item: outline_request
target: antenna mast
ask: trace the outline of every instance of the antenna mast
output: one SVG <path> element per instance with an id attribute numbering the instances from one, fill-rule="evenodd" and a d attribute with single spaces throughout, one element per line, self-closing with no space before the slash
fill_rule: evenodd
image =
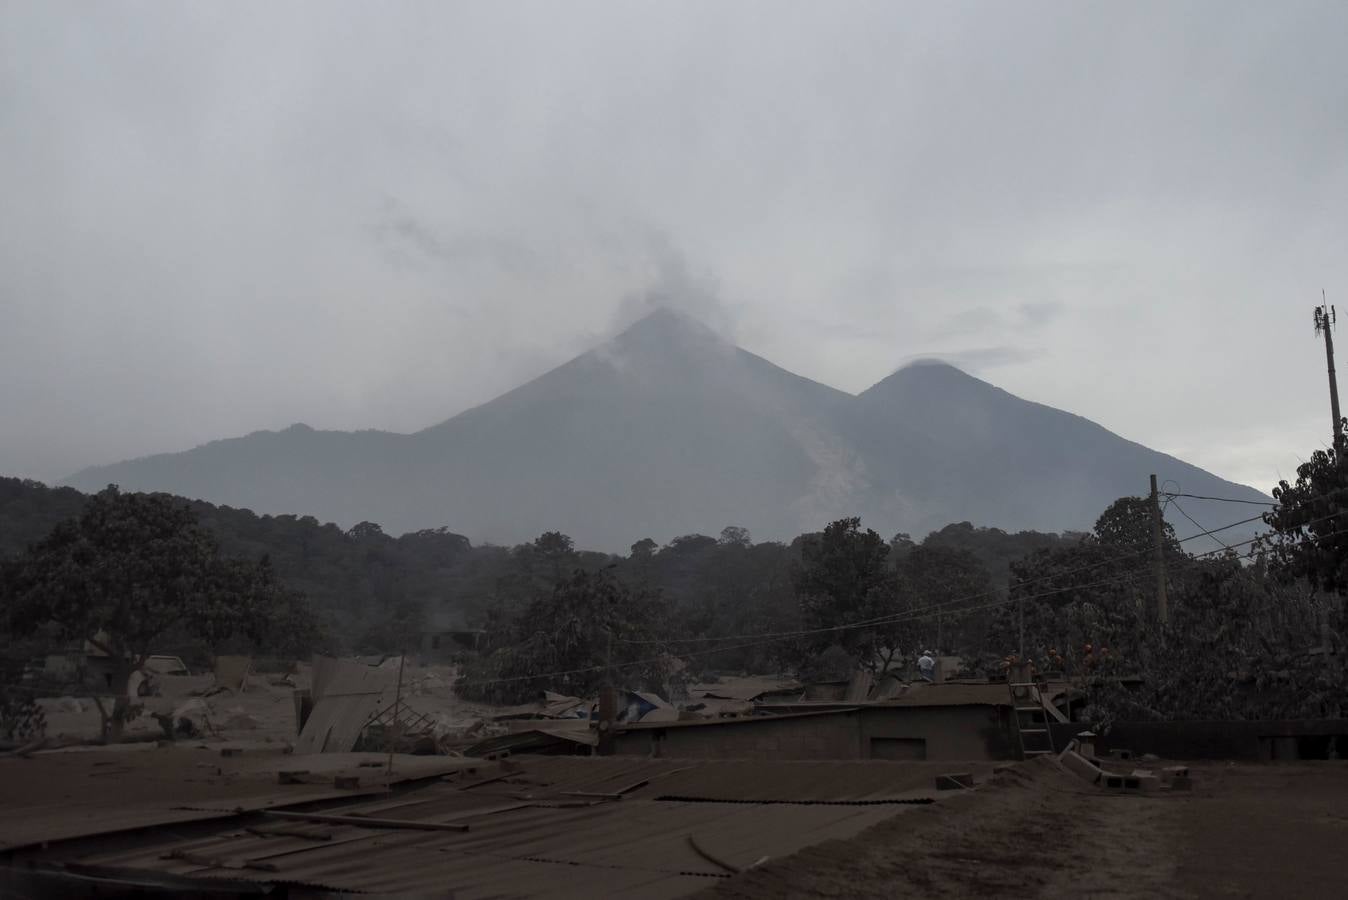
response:
<path id="1" fill-rule="evenodd" d="M 1334 438 L 1334 447 L 1338 448 L 1343 439 L 1343 429 L 1339 403 L 1332 336 L 1332 331 L 1336 321 L 1336 309 L 1325 302 L 1324 292 L 1322 289 L 1322 305 L 1314 309 L 1315 332 L 1317 336 L 1323 335 L 1325 341 Z"/>

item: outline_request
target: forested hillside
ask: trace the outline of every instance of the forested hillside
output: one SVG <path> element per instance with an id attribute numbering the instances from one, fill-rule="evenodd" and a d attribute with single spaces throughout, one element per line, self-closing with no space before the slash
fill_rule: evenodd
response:
<path id="1" fill-rule="evenodd" d="M 270 515 L 183 499 L 228 555 L 256 559 L 267 556 L 283 582 L 303 592 L 329 621 L 336 646 L 350 651 L 382 652 L 413 644 L 426 629 L 478 627 L 488 624 L 492 611 L 519 609 L 577 569 L 593 572 L 607 566 L 625 584 L 660 593 L 673 613 L 672 627 L 683 635 L 729 635 L 797 625 L 800 613 L 791 577 L 801 558 L 802 537 L 788 543 L 754 541 L 747 530 L 729 525 L 717 536 L 686 534 L 663 545 L 635 535 L 627 555 L 614 555 L 576 549 L 568 536 L 554 531 L 514 547 L 477 545 L 445 527 L 392 536 L 370 521 L 346 530 L 308 516 Z M 1004 592 L 1010 562 L 1034 550 L 1058 545 L 1058 535 L 1032 532 L 1013 534 L 960 522 L 915 543 L 906 535 L 895 535 L 891 565 L 896 566 L 916 547 L 955 551 L 954 564 L 959 571 L 976 570 Z M 81 510 L 88 496 L 70 488 L 52 488 L 36 482 L 0 478 L 0 555 L 11 557 Z"/>

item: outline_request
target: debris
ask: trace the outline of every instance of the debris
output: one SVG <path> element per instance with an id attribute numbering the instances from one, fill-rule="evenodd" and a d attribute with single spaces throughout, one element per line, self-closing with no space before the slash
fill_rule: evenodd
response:
<path id="1" fill-rule="evenodd" d="M 243 692 L 246 688 L 247 679 L 252 663 L 251 657 L 223 655 L 216 658 L 214 673 L 216 686 L 237 693 Z"/>
<path id="2" fill-rule="evenodd" d="M 158 654 L 147 657 L 144 666 L 145 671 L 156 675 L 187 676 L 191 674 L 189 669 L 180 657 L 171 655 Z"/>
<path id="3" fill-rule="evenodd" d="M 172 721 L 172 735 L 194 737 L 209 733 L 214 734 L 216 730 L 211 720 L 212 708 L 203 698 L 190 698 L 172 710 L 170 717 Z M 161 728 L 163 723 L 159 716 L 154 717 L 161 720 Z"/>
<path id="4" fill-rule="evenodd" d="M 277 772 L 278 778 L 278 784 L 286 785 L 301 784 L 306 783 L 303 777 L 309 774 L 309 770 L 282 770 Z"/>
<path id="5" fill-rule="evenodd" d="M 618 717 L 620 721 L 633 722 L 673 722 L 678 720 L 678 710 L 661 697 L 651 692 L 633 691 L 625 691 L 625 707 Z"/>
<path id="6" fill-rule="evenodd" d="M 314 704 L 294 746 L 298 753 L 350 752 L 368 723 L 390 705 L 383 700 L 385 692 L 393 690 L 396 671 L 368 666 L 353 661 L 316 656 L 314 660 L 311 692 Z"/>
<path id="7" fill-rule="evenodd" d="M 338 789 L 347 790 L 359 789 L 360 785 L 360 776 L 338 775 L 334 777 L 333 787 Z"/>
<path id="8" fill-rule="evenodd" d="M 26 758 L 31 754 L 44 748 L 50 740 L 48 737 L 44 736 L 31 741 L 15 749 L 0 753 L 0 757 L 7 758 Z"/>

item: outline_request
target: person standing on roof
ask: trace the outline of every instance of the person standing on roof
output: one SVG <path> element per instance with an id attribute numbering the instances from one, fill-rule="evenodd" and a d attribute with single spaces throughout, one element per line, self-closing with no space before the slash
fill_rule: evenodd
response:
<path id="1" fill-rule="evenodd" d="M 934 673 L 936 662 L 932 650 L 924 650 L 922 655 L 917 661 L 920 677 L 927 682 L 934 682 Z"/>

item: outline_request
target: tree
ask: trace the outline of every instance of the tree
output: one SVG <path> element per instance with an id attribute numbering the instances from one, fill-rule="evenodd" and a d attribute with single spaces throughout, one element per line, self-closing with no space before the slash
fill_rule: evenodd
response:
<path id="1" fill-rule="evenodd" d="M 48 626 L 59 639 L 85 641 L 113 660 L 115 693 L 110 713 L 97 697 L 106 735 L 118 736 L 131 708 L 126 689 L 131 673 L 141 670 L 164 636 L 180 631 L 217 641 L 237 632 L 260 637 L 281 619 L 304 618 L 304 609 L 295 596 L 277 585 L 268 565 L 254 566 L 221 557 L 212 536 L 197 526 L 194 516 L 184 505 L 162 495 L 124 494 L 113 486 L 91 498 L 78 518 L 61 523 L 7 567 L 6 587 L 10 629 L 21 636 Z M 285 621 L 286 628 L 299 629 L 297 621 Z"/>
<path id="2" fill-rule="evenodd" d="M 719 539 L 719 543 L 724 546 L 747 547 L 752 544 L 751 536 L 748 529 L 738 526 L 731 525 L 724 528 L 721 532 Z"/>
<path id="3" fill-rule="evenodd" d="M 385 540 L 390 540 L 379 524 L 367 521 L 363 521 L 352 527 L 347 533 L 347 536 L 357 541 L 374 542 Z"/>
<path id="4" fill-rule="evenodd" d="M 874 627 L 841 627 L 882 617 L 897 612 L 894 580 L 887 566 L 888 544 L 873 530 L 861 530 L 859 517 L 835 520 L 820 534 L 807 537 L 802 544 L 802 562 L 795 574 L 794 584 L 806 630 L 829 629 L 814 636 L 808 643 L 817 651 L 835 642 L 865 666 L 875 669 L 887 665 L 892 656 L 882 645 L 887 634 Z"/>
<path id="5" fill-rule="evenodd" d="M 1279 505 L 1263 517 L 1274 533 L 1267 541 L 1271 564 L 1286 575 L 1305 579 L 1317 588 L 1332 593 L 1348 590 L 1348 448 L 1341 446 L 1313 452 L 1309 461 L 1298 467 L 1295 485 L 1283 479 L 1272 493 Z"/>
<path id="6" fill-rule="evenodd" d="M 994 609 L 984 646 L 984 663 L 1020 652 L 1022 633 L 1025 656 L 1042 663 L 1055 654 L 1073 666 L 1083 667 L 1085 646 L 1109 648 L 1114 654 L 1134 657 L 1139 648 L 1156 635 L 1152 612 L 1155 596 L 1154 576 L 1149 565 L 1152 548 L 1150 504 L 1143 498 L 1123 497 L 1111 504 L 1097 520 L 1094 532 L 1076 541 L 1040 549 L 1011 565 L 1010 602 Z M 1188 560 L 1167 524 L 1163 530 L 1163 545 L 1170 582 L 1175 583 Z"/>
<path id="7" fill-rule="evenodd" d="M 481 660 L 469 666 L 456 690 L 466 699 L 502 703 L 520 703 L 537 698 L 546 689 L 583 697 L 592 697 L 609 678 L 610 666 L 618 683 L 662 691 L 667 671 L 657 638 L 663 631 L 664 608 L 658 593 L 630 589 L 613 575 L 610 567 L 595 572 L 576 571 L 570 578 L 558 583 L 550 596 L 538 598 L 496 632 Z"/>
<path id="8" fill-rule="evenodd" d="M 896 649 L 902 639 L 914 653 L 921 651 L 919 646 L 936 649 L 938 653 L 950 648 L 969 648 L 977 645 L 988 618 L 983 608 L 997 597 L 991 575 L 978 558 L 966 550 L 940 546 L 929 546 L 925 543 L 908 551 L 899 562 L 896 572 L 901 609 L 911 610 L 911 618 L 893 627 L 890 641 Z"/>
<path id="9" fill-rule="evenodd" d="M 575 560 L 574 542 L 571 537 L 560 532 L 552 531 L 543 533 L 533 543 L 534 553 L 548 565 L 551 576 L 554 581 L 560 579 L 566 567 Z"/>
<path id="10" fill-rule="evenodd" d="M 1151 501 L 1146 498 L 1129 496 L 1120 498 L 1110 505 L 1097 520 L 1093 533 L 1097 540 L 1119 553 L 1132 553 L 1141 560 L 1153 551 L 1153 515 Z M 1162 547 L 1167 556 L 1181 552 L 1172 526 L 1162 520 Z"/>

